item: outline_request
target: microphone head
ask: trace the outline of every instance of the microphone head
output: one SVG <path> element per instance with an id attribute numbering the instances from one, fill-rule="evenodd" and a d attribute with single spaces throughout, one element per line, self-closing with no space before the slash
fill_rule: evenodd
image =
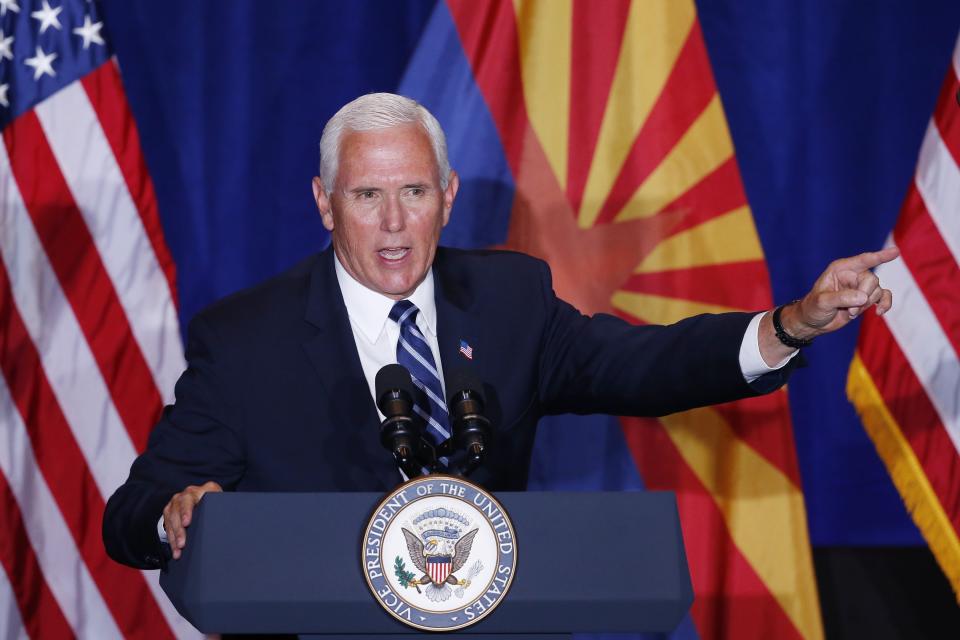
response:
<path id="1" fill-rule="evenodd" d="M 454 404 L 455 399 L 462 396 L 464 392 L 470 392 L 478 398 L 482 404 L 485 404 L 485 400 L 483 383 L 472 369 L 462 368 L 453 370 L 446 376 L 448 394 L 447 392 L 448 405 Z"/>
<path id="2" fill-rule="evenodd" d="M 414 394 L 412 380 L 409 371 L 404 367 L 398 364 L 389 364 L 380 369 L 376 375 L 375 380 L 375 388 L 378 407 L 383 403 L 385 394 L 396 391 L 405 392 L 410 399 Z"/>

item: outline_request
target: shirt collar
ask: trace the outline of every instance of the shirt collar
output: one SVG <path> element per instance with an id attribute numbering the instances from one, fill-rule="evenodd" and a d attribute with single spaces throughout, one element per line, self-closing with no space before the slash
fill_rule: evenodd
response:
<path id="1" fill-rule="evenodd" d="M 366 339 L 372 344 L 377 342 L 389 318 L 389 313 L 396 301 L 361 284 L 348 273 L 334 252 L 335 272 L 348 314 L 351 320 L 361 331 Z M 434 281 L 431 267 L 424 279 L 407 299 L 414 303 L 419 310 L 418 318 L 420 326 L 425 325 L 432 335 L 436 336 L 436 306 L 434 296 Z"/>

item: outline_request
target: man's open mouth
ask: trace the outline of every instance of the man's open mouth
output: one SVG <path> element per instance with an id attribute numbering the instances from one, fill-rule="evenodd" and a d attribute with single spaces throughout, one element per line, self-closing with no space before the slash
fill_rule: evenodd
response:
<path id="1" fill-rule="evenodd" d="M 409 253 L 410 249 L 407 247 L 392 247 L 390 248 L 384 248 L 379 250 L 378 253 L 381 257 L 387 260 L 394 261 L 402 259 Z"/>

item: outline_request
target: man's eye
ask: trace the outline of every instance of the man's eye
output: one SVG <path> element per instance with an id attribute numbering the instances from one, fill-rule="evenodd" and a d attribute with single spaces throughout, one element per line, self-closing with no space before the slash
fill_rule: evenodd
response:
<path id="1" fill-rule="evenodd" d="M 375 197 L 375 192 L 371 191 L 363 191 L 359 194 L 361 199 L 371 199 Z"/>
<path id="2" fill-rule="evenodd" d="M 422 188 L 412 188 L 409 190 L 409 194 L 415 196 L 420 196 L 424 194 L 425 190 Z"/>

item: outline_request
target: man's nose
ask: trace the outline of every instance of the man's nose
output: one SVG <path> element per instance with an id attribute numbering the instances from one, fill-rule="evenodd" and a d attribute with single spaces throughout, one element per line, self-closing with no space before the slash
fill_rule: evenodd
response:
<path id="1" fill-rule="evenodd" d="M 381 229 L 390 232 L 397 232 L 402 230 L 405 225 L 405 213 L 398 197 L 390 196 L 386 198 L 381 214 Z"/>

